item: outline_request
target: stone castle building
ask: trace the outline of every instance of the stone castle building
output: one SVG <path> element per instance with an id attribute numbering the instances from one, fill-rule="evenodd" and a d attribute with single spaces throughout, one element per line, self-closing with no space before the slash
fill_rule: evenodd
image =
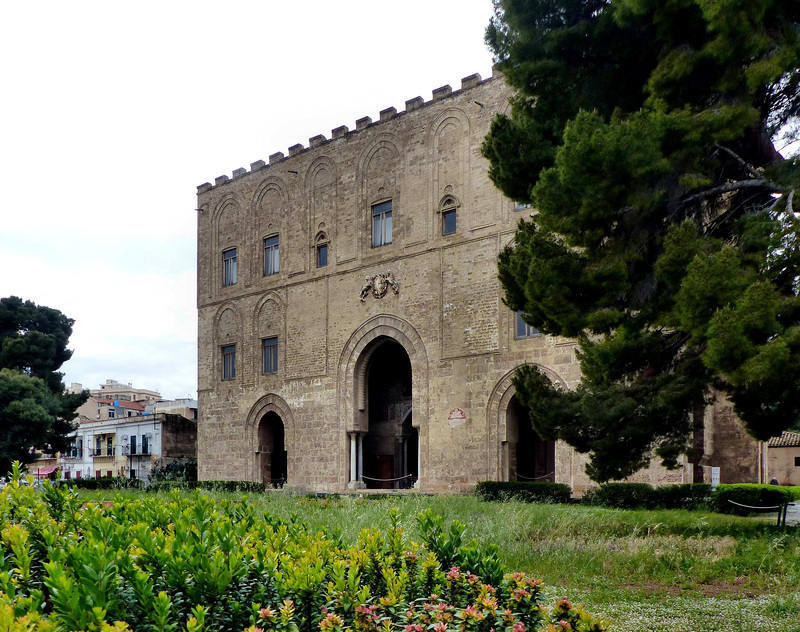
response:
<path id="1" fill-rule="evenodd" d="M 540 335 L 503 304 L 496 268 L 497 252 L 512 239 L 516 223 L 532 211 L 507 199 L 490 182 L 480 148 L 494 114 L 506 109 L 510 90 L 498 75 L 485 80 L 474 74 L 463 79 L 459 91 L 446 85 L 433 91 L 432 100 L 410 99 L 403 110 L 383 109 L 378 120 L 359 118 L 354 131 L 343 126 L 289 149 L 289 156 L 278 153 L 198 188 L 199 423 L 197 429 L 200 479 L 242 479 L 331 491 L 353 488 L 417 487 L 435 491 L 468 489 L 480 480 L 552 480 L 567 483 L 579 494 L 590 484 L 584 473 L 585 459 L 564 444 L 538 440 L 510 383 L 516 366 L 536 363 L 556 382 L 573 389 L 580 377 L 573 341 Z M 672 473 L 655 466 L 638 477 L 655 482 L 689 482 L 703 473 L 703 466 L 688 464 Z M 745 441 L 747 455 L 725 479 L 759 478 L 757 446 Z M 700 443 L 713 441 L 712 422 Z"/>

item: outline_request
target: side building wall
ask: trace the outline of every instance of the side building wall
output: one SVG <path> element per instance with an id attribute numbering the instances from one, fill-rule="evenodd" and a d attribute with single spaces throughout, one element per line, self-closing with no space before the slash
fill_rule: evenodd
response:
<path id="1" fill-rule="evenodd" d="M 512 478 L 516 429 L 509 427 L 509 409 L 515 393 L 510 379 L 515 368 L 525 363 L 537 364 L 565 388 L 574 388 L 580 379 L 574 341 L 544 336 L 516 337 L 515 314 L 504 306 L 496 269 L 497 253 L 512 239 L 516 223 L 531 213 L 503 197 L 490 182 L 480 148 L 494 115 L 506 110 L 510 90 L 498 76 L 483 81 L 478 75 L 463 79 L 461 90 L 437 89 L 428 103 L 419 97 L 406 102 L 406 111 L 383 110 L 378 121 L 359 119 L 353 132 L 344 127 L 333 129 L 331 140 L 319 135 L 270 159 L 198 187 L 198 227 L 199 389 L 198 454 L 200 478 L 262 480 L 262 455 L 270 450 L 258 428 L 272 415 L 281 421 L 288 484 L 332 492 L 352 486 L 365 423 L 369 359 L 382 339 L 401 344 L 411 363 L 411 422 L 418 433 L 418 486 L 428 490 L 465 490 L 481 480 Z M 591 485 L 584 473 L 585 458 L 558 442 L 551 479 L 569 484 L 579 494 Z M 690 464 L 671 473 L 655 466 L 637 476 L 653 482 L 691 482 Z M 391 242 L 373 246 L 376 213 L 389 202 L 391 210 Z M 265 370 L 262 344 L 277 338 L 277 371 Z M 235 376 L 225 375 L 223 352 L 235 349 Z M 456 231 L 445 235 L 443 213 L 456 211 Z M 373 276 L 381 274 L 398 286 L 376 286 Z M 326 246 L 327 265 L 319 266 L 320 246 Z M 278 240 L 277 270 L 269 250 Z M 236 266 L 235 283 L 229 275 L 231 254 Z"/>

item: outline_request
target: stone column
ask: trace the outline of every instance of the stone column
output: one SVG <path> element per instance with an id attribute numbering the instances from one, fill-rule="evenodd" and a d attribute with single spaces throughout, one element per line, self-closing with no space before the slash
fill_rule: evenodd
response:
<path id="1" fill-rule="evenodd" d="M 348 433 L 350 448 L 350 482 L 353 483 L 357 480 L 357 468 L 356 435 L 355 433 Z"/>
<path id="2" fill-rule="evenodd" d="M 357 432 L 357 480 L 362 483 L 363 471 L 363 434 Z"/>

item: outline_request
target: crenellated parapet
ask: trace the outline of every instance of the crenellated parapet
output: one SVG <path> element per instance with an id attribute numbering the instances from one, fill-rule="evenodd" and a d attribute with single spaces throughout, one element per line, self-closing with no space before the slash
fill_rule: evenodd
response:
<path id="1" fill-rule="evenodd" d="M 380 111 L 378 121 L 373 121 L 372 117 L 366 116 L 355 120 L 355 129 L 351 130 L 345 125 L 339 126 L 331 130 L 330 139 L 321 133 L 309 138 L 307 147 L 300 142 L 288 148 L 288 158 L 294 157 L 310 149 L 319 147 L 328 143 L 339 140 L 407 114 L 443 100 L 460 95 L 465 91 L 492 80 L 499 76 L 499 71 L 495 69 L 491 78 L 483 80 L 480 74 L 476 73 L 461 79 L 461 86 L 459 90 L 454 91 L 450 85 L 445 85 L 432 90 L 432 99 L 426 102 L 421 95 L 405 101 L 405 110 L 398 112 L 395 107 L 390 107 Z M 235 168 L 230 177 L 226 175 L 217 176 L 213 184 L 207 182 L 197 186 L 197 193 L 202 194 L 252 173 L 264 171 L 287 159 L 283 152 L 278 152 L 270 155 L 267 162 L 260 160 L 251 163 L 249 172 L 246 168 Z"/>

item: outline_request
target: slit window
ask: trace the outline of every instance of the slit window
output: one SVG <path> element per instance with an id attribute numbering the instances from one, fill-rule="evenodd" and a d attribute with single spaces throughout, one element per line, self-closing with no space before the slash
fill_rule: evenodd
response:
<path id="1" fill-rule="evenodd" d="M 328 264 L 328 243 L 321 243 L 317 245 L 317 267 L 326 267 Z"/>

